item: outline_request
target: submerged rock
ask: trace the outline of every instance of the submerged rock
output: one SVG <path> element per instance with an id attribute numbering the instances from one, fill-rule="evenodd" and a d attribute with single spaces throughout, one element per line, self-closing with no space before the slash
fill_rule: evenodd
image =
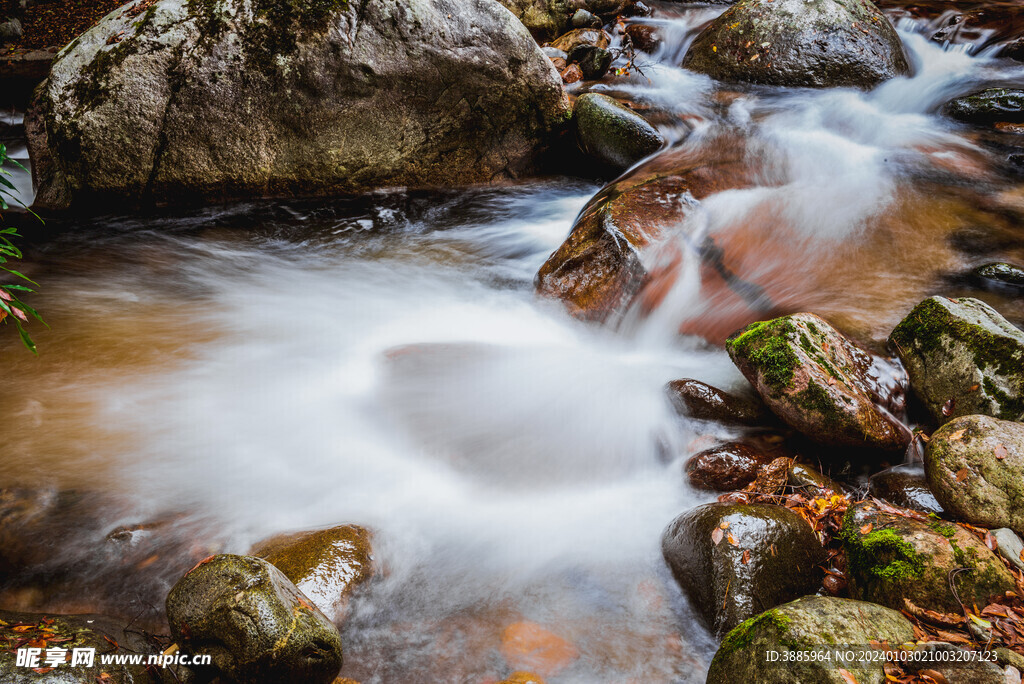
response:
<path id="1" fill-rule="evenodd" d="M 273 565 L 259 558 L 224 554 L 210 557 L 191 570 L 171 590 L 165 603 L 172 637 L 183 649 L 211 655 L 213 668 L 238 684 L 289 684 L 296 682 L 329 684 L 337 676 L 342 664 L 342 646 L 337 628 Z"/>
<path id="2" fill-rule="evenodd" d="M 848 560 L 851 596 L 901 610 L 906 608 L 904 598 L 919 609 L 958 614 L 962 612 L 962 604 L 983 606 L 989 604 L 989 598 L 1013 589 L 1016 582 L 999 559 L 976 537 L 962 527 L 937 520 L 927 523 L 913 518 L 882 512 L 872 502 L 854 504 L 848 511 L 840 534 Z M 951 574 L 958 567 L 963 571 Z"/>
<path id="3" fill-rule="evenodd" d="M 886 681 L 881 661 L 870 659 L 837 667 L 834 660 L 813 659 L 813 654 L 821 649 L 844 648 L 854 645 L 865 647 L 873 643 L 896 645 L 914 641 L 914 626 L 899 612 L 875 604 L 840 598 L 808 596 L 774 608 L 739 625 L 726 636 L 712 662 L 707 677 L 708 684 L 733 684 L 737 682 L 757 682 L 761 684 L 848 684 L 851 680 L 843 674 L 845 669 L 860 684 L 881 684 Z M 769 663 L 768 654 L 775 651 L 782 659 L 787 652 L 807 651 L 809 655 L 804 658 L 789 657 L 785 662 Z"/>
<path id="4" fill-rule="evenodd" d="M 756 479 L 760 467 L 771 462 L 772 458 L 767 454 L 749 445 L 738 443 L 730 443 L 702 451 L 689 459 L 685 467 L 690 484 L 698 488 L 724 492 L 741 489 Z"/>
<path id="5" fill-rule="evenodd" d="M 674 576 L 713 631 L 719 635 L 772 606 L 814 591 L 821 579 L 817 566 L 825 560 L 825 552 L 808 523 L 795 513 L 779 505 L 711 503 L 696 508 L 681 515 L 668 526 L 662 537 L 662 552 Z"/>
<path id="6" fill-rule="evenodd" d="M 724 391 L 695 379 L 681 379 L 669 382 L 666 387 L 666 393 L 676 412 L 696 419 L 751 426 L 763 424 L 771 417 L 760 402 Z"/>
<path id="7" fill-rule="evenodd" d="M 623 170 L 660 149 L 665 141 L 662 135 L 645 119 L 609 96 L 588 92 L 577 99 L 574 110 L 577 134 L 581 149 L 600 162 L 616 169 Z"/>
<path id="8" fill-rule="evenodd" d="M 817 316 L 803 313 L 754 324 L 731 336 L 726 345 L 730 356 L 771 410 L 789 425 L 821 443 L 842 446 L 866 446 L 890 451 L 905 448 L 911 434 L 892 413 L 902 409 L 903 389 L 898 382 L 880 369 L 877 361 Z"/>
<path id="9" fill-rule="evenodd" d="M 997 121 L 1019 123 L 1024 122 L 1024 90 L 998 88 L 986 90 L 967 96 L 954 99 L 946 105 L 945 111 L 953 118 L 970 123 L 991 123 Z"/>
<path id="10" fill-rule="evenodd" d="M 276 567 L 326 615 L 336 615 L 342 610 L 348 596 L 356 586 L 369 578 L 373 571 L 370 531 L 355 525 L 346 525 L 318 531 L 279 535 L 259 543 L 249 554 L 265 559 Z"/>
<path id="11" fill-rule="evenodd" d="M 516 622 L 503 629 L 501 641 L 501 652 L 507 663 L 513 668 L 527 668 L 531 671 L 546 677 L 554 676 L 572 664 L 579 656 L 579 652 L 573 644 L 542 626 L 532 622 Z"/>
<path id="12" fill-rule="evenodd" d="M 681 65 L 725 82 L 746 82 L 780 86 L 813 87 L 845 87 L 870 88 L 885 80 L 909 73 L 910 69 L 898 34 L 885 16 L 869 0 L 740 0 L 716 19 L 696 37 Z"/>
<path id="13" fill-rule="evenodd" d="M 196 202 L 241 196 L 360 192 L 384 185 L 433 186 L 495 181 L 530 173 L 550 133 L 568 123 L 568 103 L 556 71 L 521 24 L 497 3 L 450 0 L 376 0 L 367 4 L 336 0 L 297 3 L 280 0 L 159 0 L 138 16 L 129 5 L 110 14 L 59 54 L 28 118 L 28 135 L 40 206 L 51 210 L 115 200 L 124 203 Z"/>
<path id="14" fill-rule="evenodd" d="M 949 422 L 933 434 L 925 449 L 925 467 L 929 483 L 937 498 L 950 513 L 968 523 L 991 528 L 1007 527 L 1024 534 L 1024 451 L 1024 423 L 1000 420 L 987 416 L 976 415 L 958 418 Z"/>
<path id="15" fill-rule="evenodd" d="M 984 302 L 971 298 L 952 299 L 936 296 L 919 303 L 892 332 L 888 339 L 907 369 L 911 386 L 937 423 L 942 424 L 958 416 L 982 414 L 1009 420 L 1020 420 L 1024 414 L 1024 334 Z"/>
<path id="16" fill-rule="evenodd" d="M 872 495 L 901 507 L 939 515 L 943 514 L 944 510 L 929 487 L 923 465 L 919 464 L 901 464 L 872 475 L 869 481 L 869 488 Z"/>
<path id="17" fill-rule="evenodd" d="M 972 278 L 993 289 L 999 289 L 1020 290 L 1024 289 L 1024 267 L 1002 262 L 981 265 L 971 271 Z"/>

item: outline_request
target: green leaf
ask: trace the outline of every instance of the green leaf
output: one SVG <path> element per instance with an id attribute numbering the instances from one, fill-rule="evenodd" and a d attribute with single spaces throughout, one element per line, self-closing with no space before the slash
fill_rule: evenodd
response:
<path id="1" fill-rule="evenodd" d="M 20 338 L 26 348 L 30 350 L 34 354 L 38 355 L 36 345 L 22 325 L 20 321 L 16 321 Z"/>

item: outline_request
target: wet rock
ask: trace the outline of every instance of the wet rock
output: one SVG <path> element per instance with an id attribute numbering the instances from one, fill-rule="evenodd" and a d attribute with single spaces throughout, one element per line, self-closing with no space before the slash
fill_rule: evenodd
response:
<path id="1" fill-rule="evenodd" d="M 49 209 L 129 203 L 194 202 L 263 195 L 355 193 L 383 186 L 459 185 L 518 177 L 539 169 L 539 156 L 553 133 L 569 123 L 569 103 L 555 70 L 519 21 L 497 3 L 450 0 L 381 0 L 370 3 L 225 0 L 216 3 L 161 0 L 140 15 L 128 5 L 108 15 L 58 55 L 27 119 L 32 165 L 39 187 L 36 204 Z"/>
<path id="2" fill-rule="evenodd" d="M 654 15 L 654 9 L 640 0 L 637 0 L 626 5 L 623 9 L 622 15 L 629 17 L 650 17 Z"/>
<path id="3" fill-rule="evenodd" d="M 550 46 L 564 51 L 567 53 L 571 53 L 573 49 L 579 46 L 586 45 L 594 46 L 602 48 L 607 48 L 610 43 L 610 36 L 602 30 L 598 29 L 575 29 L 561 36 L 550 44 Z"/>
<path id="4" fill-rule="evenodd" d="M 576 64 L 570 64 L 565 69 L 560 72 L 561 79 L 567 84 L 577 83 L 583 79 L 583 74 L 581 68 Z"/>
<path id="5" fill-rule="evenodd" d="M 674 576 L 714 632 L 721 634 L 770 607 L 814 591 L 820 579 L 817 565 L 825 560 L 825 552 L 809 525 L 797 514 L 780 506 L 757 504 L 710 503 L 696 508 L 681 515 L 669 525 L 662 537 L 662 552 Z"/>
<path id="6" fill-rule="evenodd" d="M 906 608 L 904 598 L 919 609 L 962 615 L 961 601 L 966 605 L 987 606 L 990 597 L 1013 589 L 1015 581 L 999 559 L 975 536 L 960 526 L 936 520 L 927 523 L 913 518 L 882 512 L 873 503 L 861 502 L 848 509 L 840 535 L 848 560 L 851 597 L 901 610 Z M 952 574 L 958 567 L 964 570 Z M 955 594 L 950 585 L 951 581 L 955 587 Z"/>
<path id="7" fill-rule="evenodd" d="M 990 528 L 1007 527 L 1024 534 L 1024 462 L 1024 424 L 978 415 L 954 419 L 935 432 L 925 448 L 925 465 L 928 481 L 937 498 L 947 511 L 965 522 Z"/>
<path id="8" fill-rule="evenodd" d="M 770 419 L 770 415 L 759 401 L 729 393 L 695 379 L 682 379 L 672 381 L 666 385 L 666 393 L 677 413 L 701 420 L 707 420 L 725 423 L 751 426 L 763 424 Z"/>
<path id="9" fill-rule="evenodd" d="M 939 515 L 943 514 L 944 510 L 929 487 L 922 464 L 904 464 L 889 468 L 873 475 L 869 481 L 869 488 L 872 495 L 901 507 Z"/>
<path id="10" fill-rule="evenodd" d="M 908 371 L 911 386 L 937 423 L 942 424 L 958 416 L 981 414 L 1016 421 L 1024 415 L 1024 334 L 984 302 L 971 298 L 952 299 L 936 296 L 919 303 L 890 335 L 889 340 Z"/>
<path id="11" fill-rule="evenodd" d="M 730 356 L 770 409 L 789 425 L 821 443 L 840 446 L 863 446 L 887 450 L 904 449 L 909 440 L 910 433 L 892 414 L 902 408 L 903 391 L 897 380 L 866 352 L 860 349 L 820 317 L 804 313 L 753 324 L 730 337 L 726 344 Z"/>
<path id="12" fill-rule="evenodd" d="M 536 623 L 530 622 L 517 622 L 508 626 L 502 633 L 501 653 L 509 665 L 514 668 L 526 668 L 545 677 L 554 676 L 572 664 L 579 656 L 578 650 L 567 640 Z"/>
<path id="13" fill-rule="evenodd" d="M 807 651 L 813 654 L 818 649 L 875 643 L 902 644 L 914 640 L 913 625 L 899 612 L 870 603 L 840 598 L 808 596 L 774 608 L 739 625 L 726 636 L 712 662 L 707 677 L 708 684 L 732 684 L 736 682 L 756 682 L 763 684 L 847 684 L 851 681 L 842 674 L 845 668 L 860 684 L 880 684 L 886 680 L 881 661 L 852 663 L 843 668 L 836 667 L 834 661 L 792 658 L 784 664 L 768 665 L 768 653 L 775 652 L 783 656 L 786 652 Z"/>
<path id="14" fill-rule="evenodd" d="M 698 199 L 740 185 L 748 173 L 741 147 L 723 140 L 712 157 L 703 153 L 693 154 L 688 150 L 669 150 L 651 158 L 632 174 L 608 186 L 594 197 L 582 211 L 567 239 L 540 268 L 535 283 L 539 294 L 561 300 L 573 316 L 586 320 L 615 324 L 652 281 L 651 265 L 640 259 L 640 252 L 659 240 L 663 233 L 677 227 L 697 202 L 678 202 L 679 197 Z"/>
<path id="15" fill-rule="evenodd" d="M 625 32 L 636 49 L 653 54 L 661 47 L 662 41 L 661 35 L 657 27 L 651 24 L 631 23 L 626 26 Z"/>
<path id="16" fill-rule="evenodd" d="M 848 87 L 870 88 L 887 79 L 908 74 L 910 69 L 899 38 L 894 28 L 879 10 L 868 0 L 740 0 L 715 20 L 696 37 L 681 65 L 725 82 L 746 82 L 780 86 L 813 87 Z"/>
<path id="17" fill-rule="evenodd" d="M 224 554 L 211 557 L 195 567 L 172 588 L 167 598 L 166 606 L 172 637 L 184 649 L 211 655 L 214 669 L 240 684 L 287 684 L 297 681 L 328 684 L 337 676 L 343 662 L 340 636 L 334 625 L 273 565 L 259 558 Z"/>
<path id="18" fill-rule="evenodd" d="M 590 28 L 601 28 L 602 24 L 601 19 L 585 9 L 580 9 L 575 12 L 572 17 L 571 22 L 572 27 L 577 29 Z"/>
<path id="19" fill-rule="evenodd" d="M 337 615 L 342 611 L 349 595 L 357 585 L 368 579 L 373 573 L 370 531 L 358 526 L 346 525 L 319 531 L 280 535 L 259 543 L 249 554 L 265 559 L 276 567 L 326 615 Z"/>
<path id="20" fill-rule="evenodd" d="M 772 459 L 767 454 L 746 444 L 738 443 L 729 443 L 700 452 L 689 459 L 685 467 L 690 484 L 697 488 L 723 492 L 741 489 L 756 479 L 760 467 L 769 463 Z"/>
<path id="21" fill-rule="evenodd" d="M 609 50 L 591 45 L 577 45 L 569 54 L 569 62 L 578 64 L 585 79 L 594 80 L 602 78 L 608 71 L 611 65 L 613 57 Z"/>
<path id="22" fill-rule="evenodd" d="M 992 123 L 997 121 L 1004 122 L 1020 123 L 1024 122 L 1024 90 L 1018 90 L 1002 88 L 995 88 L 952 100 L 946 105 L 945 110 L 948 115 L 958 120 L 971 123 Z"/>
<path id="23" fill-rule="evenodd" d="M 788 485 L 798 490 L 808 497 L 814 497 L 832 494 L 845 494 L 849 489 L 811 466 L 792 462 L 788 470 L 787 478 Z"/>
<path id="24" fill-rule="evenodd" d="M 999 528 L 990 530 L 990 533 L 997 543 L 997 553 L 1008 561 L 1019 570 L 1024 570 L 1024 541 L 1012 530 L 1008 528 Z"/>
<path id="25" fill-rule="evenodd" d="M 656 129 L 642 117 L 609 96 L 588 92 L 577 99 L 574 112 L 578 139 L 581 147 L 586 153 L 602 163 L 618 169 L 624 169 L 655 152 L 664 144 L 664 139 Z"/>
<path id="26" fill-rule="evenodd" d="M 1000 289 L 1017 291 L 1024 290 L 1024 267 L 1014 265 L 1006 263 L 991 263 L 977 267 L 971 271 L 972 278 L 990 289 Z"/>
<path id="27" fill-rule="evenodd" d="M 188 675 L 176 666 L 154 670 L 152 676 L 145 665 L 101 664 L 99 654 L 131 655 L 139 653 L 148 655 L 160 653 L 165 647 L 147 641 L 136 628 L 132 628 L 119 621 L 101 615 L 60 615 L 49 613 L 22 613 L 0 610 L 0 642 L 6 644 L 4 656 L 0 658 L 0 680 L 6 684 L 93 684 L 100 682 L 115 684 L 161 683 L 166 684 L 180 680 Z M 6 650 L 16 643 L 22 648 L 40 648 L 38 664 L 30 667 L 17 665 L 13 648 Z M 72 668 L 71 661 L 75 649 L 96 649 L 93 662 L 87 665 L 81 661 Z M 65 654 L 54 653 L 65 659 L 59 664 L 45 662 L 48 649 L 65 649 Z M 200 650 L 185 653 L 200 654 Z"/>

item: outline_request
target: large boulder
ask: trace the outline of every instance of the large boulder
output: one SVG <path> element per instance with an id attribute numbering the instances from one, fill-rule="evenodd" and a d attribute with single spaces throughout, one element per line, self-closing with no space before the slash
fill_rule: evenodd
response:
<path id="1" fill-rule="evenodd" d="M 338 674 L 342 664 L 342 648 L 339 631 L 277 568 L 260 558 L 224 554 L 208 558 L 191 570 L 171 589 L 165 604 L 172 637 L 184 650 L 210 655 L 215 669 L 237 684 L 289 684 L 300 681 L 310 684 L 329 684 Z"/>
<path id="2" fill-rule="evenodd" d="M 905 448 L 911 434 L 893 414 L 902 410 L 903 389 L 896 377 L 881 366 L 882 362 L 859 348 L 825 321 L 812 314 L 802 313 L 753 324 L 730 337 L 726 344 L 729 355 L 772 411 L 792 427 L 822 443 L 840 446 L 871 447 L 890 451 Z"/>
<path id="3" fill-rule="evenodd" d="M 825 560 L 825 551 L 808 523 L 797 514 L 781 506 L 762 504 L 711 503 L 693 509 L 675 519 L 664 532 L 662 539 L 663 554 L 674 576 L 714 632 L 721 634 L 769 608 L 814 591 L 820 580 L 817 566 Z"/>
<path id="4" fill-rule="evenodd" d="M 523 26 L 494 0 L 317 0 L 159 0 L 140 13 L 130 4 L 110 14 L 59 54 L 28 118 L 28 133 L 40 207 L 57 209 L 118 199 L 134 203 L 196 201 L 257 194 L 308 194 L 361 191 L 387 185 L 430 186 L 488 182 L 529 173 L 550 130 L 568 123 L 569 105 L 556 72 Z"/>
<path id="5" fill-rule="evenodd" d="M 961 614 L 963 605 L 986 606 L 992 596 L 1002 596 L 1005 591 L 1014 589 L 1015 581 L 1002 562 L 981 540 L 960 526 L 935 520 L 929 523 L 909 517 L 880 511 L 873 503 L 861 502 L 848 509 L 840 535 L 848 559 L 851 596 L 899 610 L 906 609 L 905 599 L 922 610 Z"/>
<path id="6" fill-rule="evenodd" d="M 835 659 L 825 660 L 814 655 L 832 654 L 832 649 L 844 651 L 851 647 L 863 649 L 872 644 L 900 645 L 914 640 L 913 624 L 898 612 L 875 604 L 839 598 L 809 596 L 772 609 L 739 625 L 725 637 L 710 666 L 707 679 L 708 684 L 732 684 L 736 682 L 757 682 L 761 684 L 849 684 L 852 680 L 862 684 L 881 684 L 886 681 L 881 660 L 866 658 L 838 665 Z M 794 656 L 793 652 L 805 652 L 804 657 Z M 770 661 L 773 653 L 778 661 Z"/>
<path id="7" fill-rule="evenodd" d="M 250 554 L 265 559 L 277 568 L 326 615 L 336 615 L 342 610 L 347 599 L 356 586 L 370 577 L 373 571 L 371 536 L 367 529 L 354 525 L 344 525 L 322 530 L 279 535 L 263 541 L 251 550 Z"/>
<path id="8" fill-rule="evenodd" d="M 892 332 L 888 340 L 906 367 L 912 387 L 937 423 L 941 424 L 956 417 L 974 414 L 984 414 L 1007 420 L 1020 420 L 1024 415 L 1024 334 L 988 305 L 974 298 L 951 299 L 935 295 L 918 304 Z"/>
<path id="9" fill-rule="evenodd" d="M 0 680 L 5 684 L 95 684 L 100 681 L 109 684 L 169 684 L 188 680 L 189 673 L 182 667 L 170 665 L 166 668 L 149 667 L 145 664 L 115 663 L 101 664 L 100 654 L 129 657 L 134 654 L 155 655 L 163 649 L 147 641 L 141 631 L 111 618 L 98 615 L 66 615 L 23 613 L 0 610 L 0 643 L 4 643 L 4 651 L 0 658 Z M 16 649 L 39 649 L 25 654 L 39 659 L 19 665 L 16 656 Z M 184 651 L 184 655 L 200 655 L 202 650 Z M 54 660 L 47 664 L 47 657 L 52 653 Z M 92 660 L 77 660 L 87 658 L 91 648 Z"/>
<path id="10" fill-rule="evenodd" d="M 801 87 L 851 87 L 870 88 L 885 80 L 909 73 L 910 68 L 898 35 L 888 20 L 869 0 L 740 0 L 716 19 L 695 39 L 683 60 L 682 67 L 707 74 L 718 80 Z"/>
<path id="11" fill-rule="evenodd" d="M 944 508 L 958 518 L 976 525 L 995 528 L 1007 527 L 1024 534 L 1024 424 L 978 415 L 958 418 L 949 422 L 933 434 L 925 449 L 925 467 L 929 485 Z"/>

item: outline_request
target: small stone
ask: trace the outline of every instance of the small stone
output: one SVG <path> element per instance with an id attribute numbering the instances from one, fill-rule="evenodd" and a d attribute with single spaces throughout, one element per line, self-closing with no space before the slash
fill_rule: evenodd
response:
<path id="1" fill-rule="evenodd" d="M 770 462 L 770 457 L 754 447 L 740 443 L 729 443 L 700 452 L 689 459 L 685 467 L 690 484 L 697 488 L 723 492 L 743 489 L 757 477 L 760 467 Z"/>
<path id="2" fill-rule="evenodd" d="M 847 492 L 848 488 L 825 475 L 818 470 L 810 466 L 793 462 L 790 466 L 787 476 L 788 484 L 809 498 L 833 494 L 843 494 Z"/>
<path id="3" fill-rule="evenodd" d="M 578 9 L 573 15 L 571 21 L 572 27 L 577 29 L 592 28 L 601 28 L 602 24 L 601 19 L 585 9 Z"/>
<path id="4" fill-rule="evenodd" d="M 569 52 L 569 62 L 578 64 L 585 79 L 590 80 L 596 80 L 602 78 L 610 68 L 612 61 L 612 54 L 609 50 L 591 45 L 578 45 Z"/>
<path id="5" fill-rule="evenodd" d="M 575 29 L 561 36 L 550 44 L 550 46 L 563 51 L 567 53 L 571 53 L 572 49 L 580 45 L 592 45 L 597 47 L 606 48 L 610 45 L 611 40 L 609 35 L 601 29 Z"/>
<path id="6" fill-rule="evenodd" d="M 660 32 L 655 25 L 644 23 L 631 23 L 626 26 L 625 32 L 632 42 L 633 46 L 637 49 L 650 54 L 656 53 L 661 46 L 662 40 Z"/>
<path id="7" fill-rule="evenodd" d="M 1021 558 L 1024 553 L 1024 543 L 1014 531 L 1008 528 L 998 528 L 990 530 L 991 535 L 994 537 L 997 543 L 997 553 L 1018 569 L 1024 571 L 1024 559 Z"/>
<path id="8" fill-rule="evenodd" d="M 763 424 L 770 419 L 770 415 L 759 400 L 730 393 L 694 379 L 685 378 L 669 382 L 666 387 L 666 393 L 673 406 L 679 414 L 700 420 L 707 420 L 726 423 L 751 426 Z"/>

